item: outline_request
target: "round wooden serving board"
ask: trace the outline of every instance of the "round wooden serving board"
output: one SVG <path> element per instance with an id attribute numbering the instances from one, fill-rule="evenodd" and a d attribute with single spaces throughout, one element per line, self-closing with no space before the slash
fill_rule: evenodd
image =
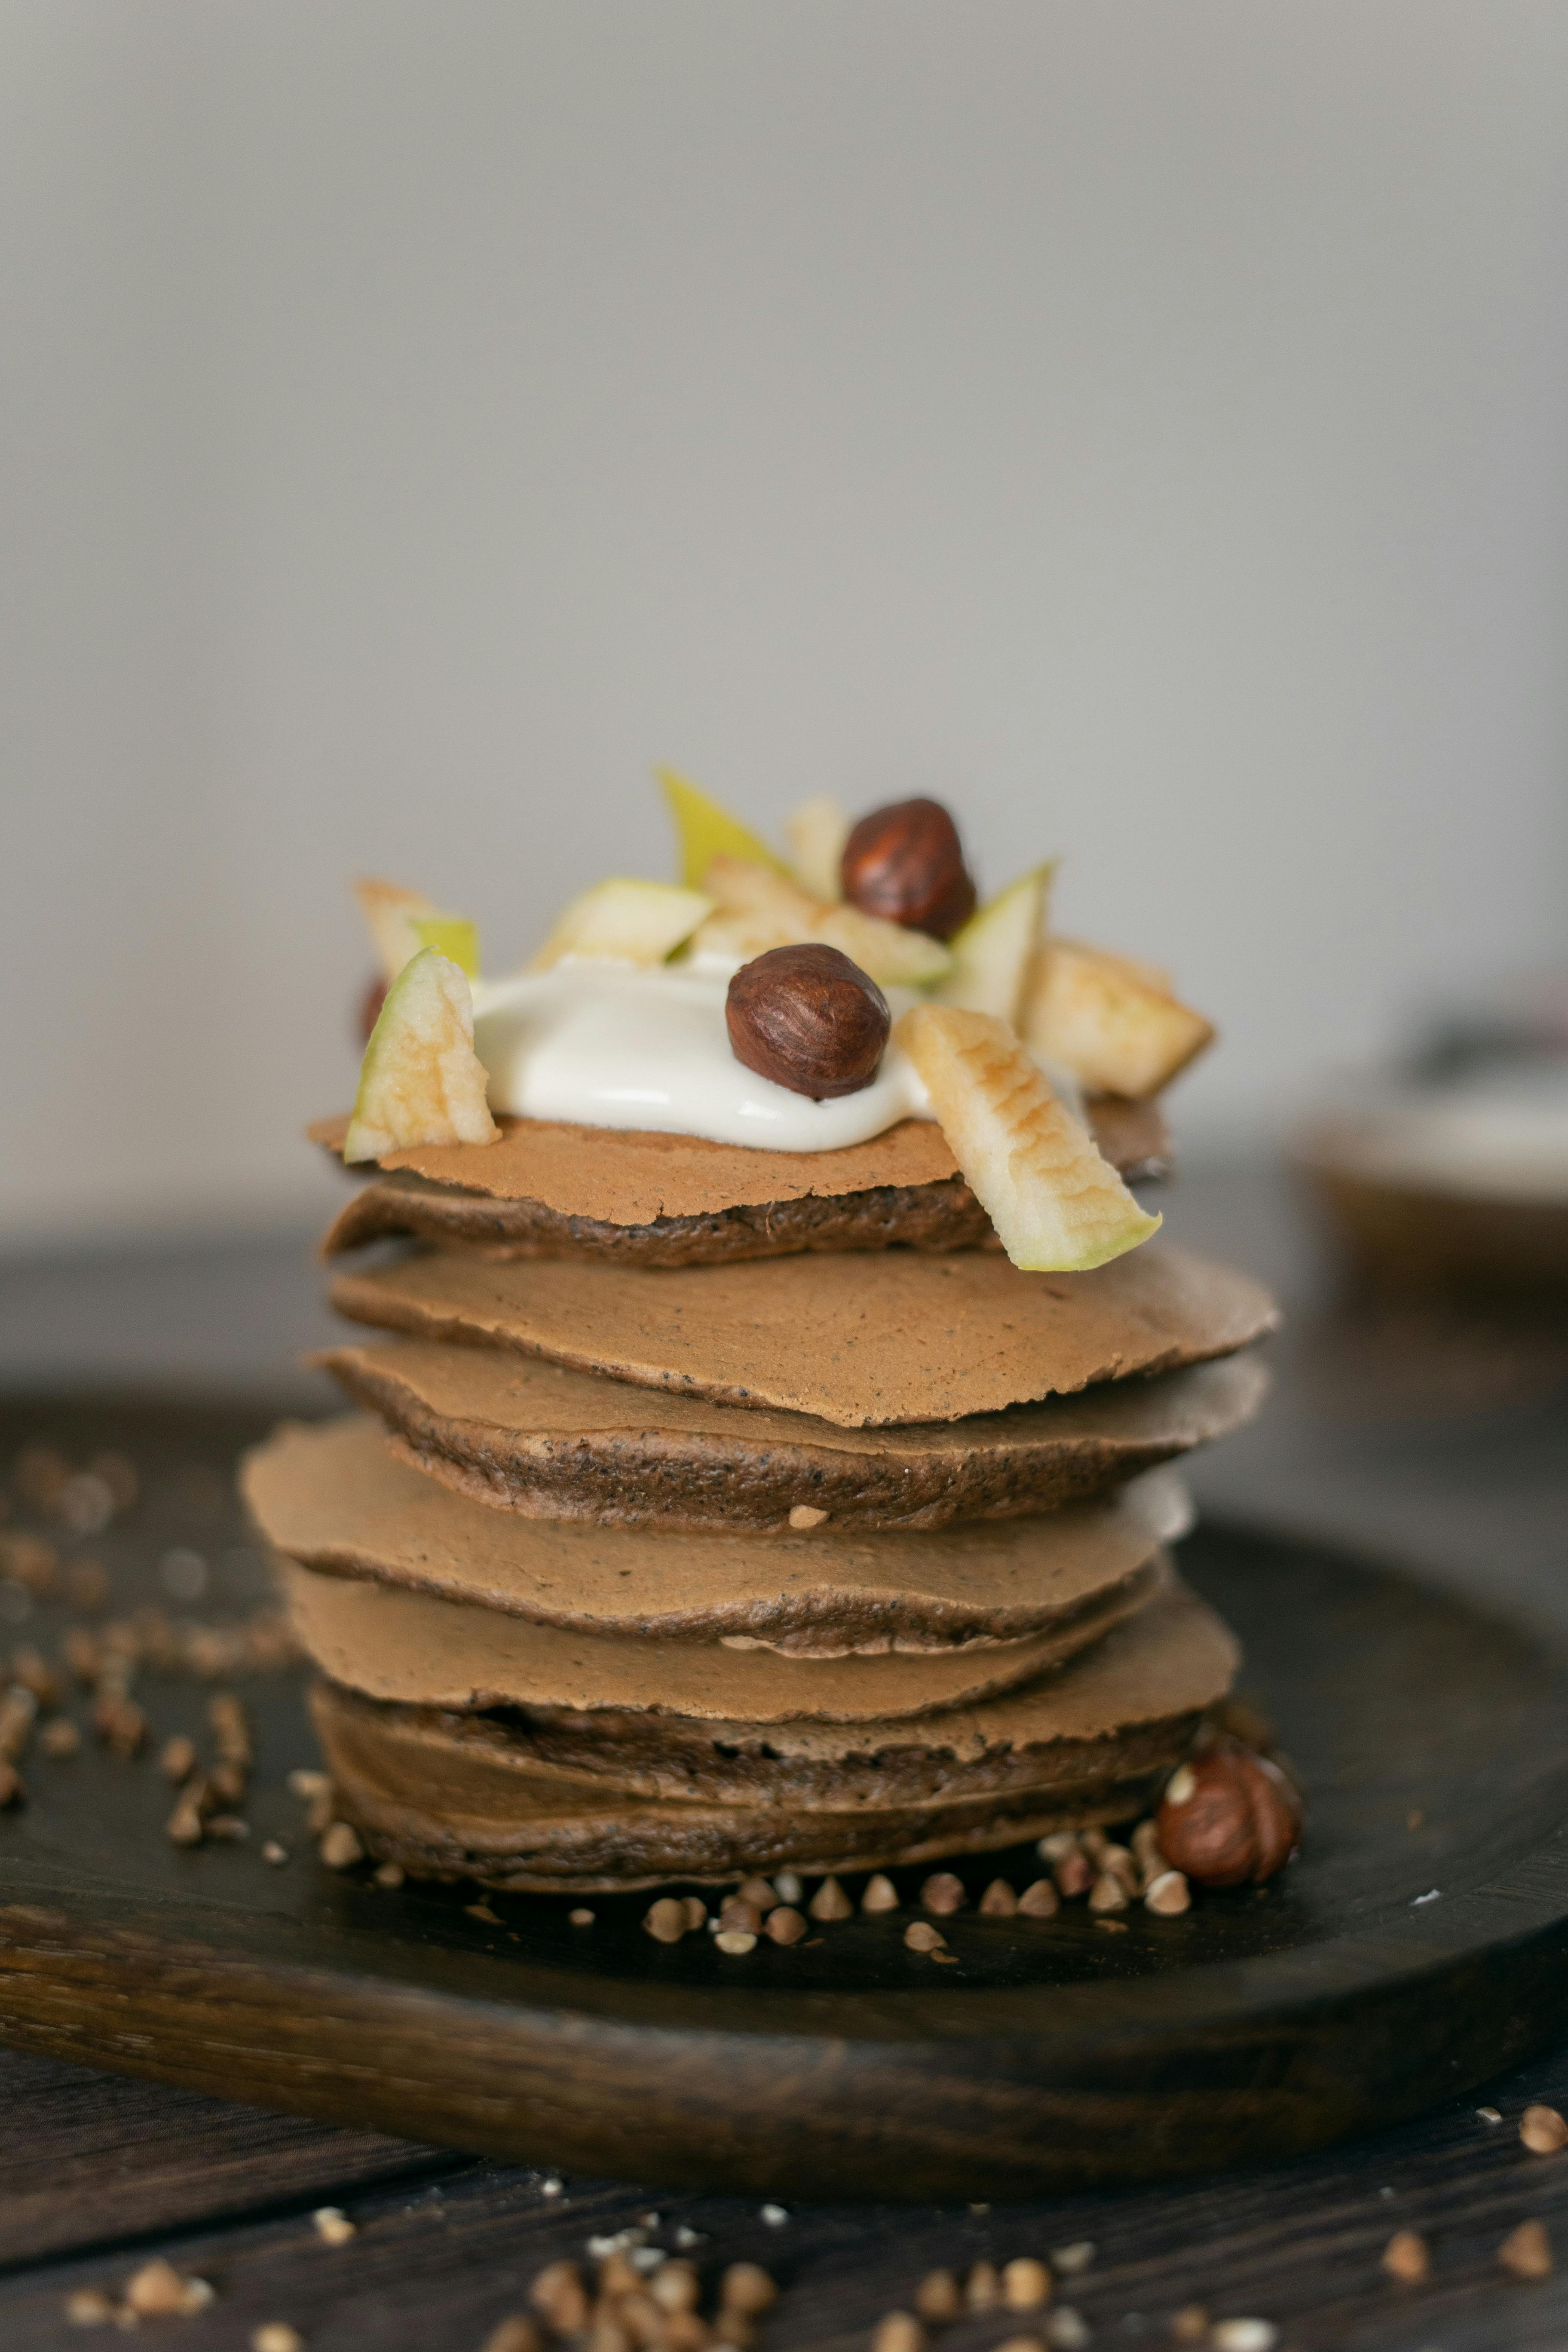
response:
<path id="1" fill-rule="evenodd" d="M 647 1898 L 596 1899 L 592 1928 L 573 1928 L 564 1899 L 491 1895 L 475 1918 L 476 1888 L 377 1888 L 364 1870 L 338 1876 L 319 1864 L 285 1776 L 313 1759 L 296 1674 L 239 1682 L 258 1734 L 249 1843 L 177 1850 L 163 1832 L 171 1800 L 153 1757 L 169 1732 L 203 1733 L 207 1687 L 187 1676 L 146 1675 L 136 1688 L 155 1728 L 152 1753 L 131 1763 L 106 1757 L 87 1730 L 75 1759 L 26 1755 L 27 1804 L 0 1818 L 0 2038 L 59 2058 L 565 2170 L 793 2196 L 991 2200 L 1187 2173 L 1293 2152 L 1421 2110 L 1518 2061 L 1568 2021 L 1568 1655 L 1539 1636 L 1396 1573 L 1300 1542 L 1211 1526 L 1183 1547 L 1184 1571 L 1237 1626 L 1247 1650 L 1243 1689 L 1269 1713 L 1309 1792 L 1311 1813 L 1302 1858 L 1268 1889 L 1205 1895 L 1179 1920 L 1132 1911 L 1110 1933 L 1076 1904 L 1048 1922 L 961 1916 L 943 1925 L 957 1965 L 939 1967 L 902 1946 L 903 1916 L 827 1926 L 812 1943 L 728 1959 L 702 1935 L 666 1948 L 640 1931 Z M 36 1440 L 81 1460 L 108 1444 L 137 1464 L 143 1496 L 108 1533 L 63 1545 L 110 1566 L 117 1614 L 159 1598 L 159 1563 L 176 1547 L 213 1563 L 204 1617 L 243 1614 L 265 1580 L 227 1491 L 235 1455 L 269 1420 L 256 1410 L 109 1400 L 14 1404 L 0 1410 L 0 1467 Z M 0 1582 L 0 1644 L 57 1646 L 67 1612 Z M 1038 1870 L 1026 1850 L 964 1866 L 973 1893 L 999 1872 L 1021 1885 Z M 268 1836 L 289 1844 L 286 1868 L 260 1859 Z"/>

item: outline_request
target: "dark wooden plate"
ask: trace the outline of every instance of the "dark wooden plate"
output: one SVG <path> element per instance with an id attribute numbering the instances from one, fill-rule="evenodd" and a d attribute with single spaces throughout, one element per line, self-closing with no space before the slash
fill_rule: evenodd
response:
<path id="1" fill-rule="evenodd" d="M 1237 1626 L 1247 1646 L 1246 1690 L 1271 1714 L 1310 1795 L 1302 1859 L 1267 1890 L 1206 1895 L 1181 1920 L 1126 1914 L 1123 1933 L 1106 1932 L 1078 1905 L 1047 1923 L 960 1917 L 945 1926 L 957 1965 L 942 1968 L 904 1949 L 900 1920 L 854 1918 L 806 1946 L 726 1959 L 703 1936 L 664 1948 L 639 1931 L 646 1898 L 597 1899 L 593 1928 L 572 1928 L 565 1900 L 490 1896 L 499 1924 L 468 1914 L 475 1889 L 385 1889 L 319 1864 L 284 1777 L 312 1754 L 295 1675 L 242 1684 L 259 1734 L 250 1843 L 180 1851 L 163 1833 L 171 1797 L 150 1759 L 27 1758 L 28 1804 L 0 1821 L 0 2038 L 52 2055 L 252 2102 L 579 2171 L 788 2195 L 994 2199 L 1196 2171 L 1299 2150 L 1421 2110 L 1511 2065 L 1568 2023 L 1568 1656 L 1547 1637 L 1343 1553 L 1234 1528 L 1207 1527 L 1183 1549 L 1185 1571 Z M 211 1617 L 243 1611 L 265 1581 L 226 1489 L 235 1453 L 267 1425 L 268 1410 L 107 1400 L 14 1404 L 0 1411 L 0 1465 L 38 1439 L 80 1461 L 108 1444 L 138 1464 L 143 1498 L 106 1534 L 75 1542 L 110 1565 L 118 1612 L 153 1598 L 171 1547 L 212 1564 Z M 190 1676 L 146 1675 L 137 1690 L 159 1733 L 202 1730 L 206 1690 Z M 0 1582 L 6 1640 L 55 1645 L 65 1611 Z M 1037 1874 L 1026 1850 L 965 1868 L 969 1883 Z M 268 1867 L 258 1848 L 272 1834 L 291 1845 L 287 1867 Z"/>

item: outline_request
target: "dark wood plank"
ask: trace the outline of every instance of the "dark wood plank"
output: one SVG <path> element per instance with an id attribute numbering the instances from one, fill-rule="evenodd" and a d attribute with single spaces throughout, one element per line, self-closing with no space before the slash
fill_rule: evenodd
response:
<path id="1" fill-rule="evenodd" d="M 187 2229 L 268 2206 L 329 2202 L 337 2194 L 379 2182 L 432 2176 L 461 2160 L 437 2149 L 83 2070 L 10 2050 L 0 2052 L 0 2268 L 178 2228 Z"/>
<path id="2" fill-rule="evenodd" d="M 586 2260 L 588 2241 L 658 2212 L 655 2242 L 669 2245 L 682 2224 L 702 2234 L 691 2254 L 711 2276 L 735 2258 L 763 2262 L 784 2289 L 758 2352 L 860 2352 L 878 2316 L 909 2299 L 923 2271 L 1090 2240 L 1098 2249 L 1089 2271 L 1058 2293 L 1091 2325 L 1097 2345 L 1167 2341 L 1171 2315 L 1195 2301 L 1217 2317 L 1266 2316 L 1280 2327 L 1283 2352 L 1413 2352 L 1439 2344 L 1445 2352 L 1555 2351 L 1568 2335 L 1568 2158 L 1533 2158 L 1520 2146 L 1517 2118 L 1528 2100 L 1568 2105 L 1568 2050 L 1491 2088 L 1505 2122 L 1483 2123 L 1471 2102 L 1337 2153 L 1167 2189 L 970 2210 L 802 2205 L 777 2229 L 764 2222 L 754 2201 L 566 2181 L 563 2198 L 546 2197 L 541 2175 L 479 2163 L 422 2184 L 346 2189 L 339 2200 L 359 2229 L 346 2248 L 324 2247 L 304 2211 L 167 2237 L 162 2250 L 218 2290 L 210 2313 L 180 2325 L 177 2341 L 194 2352 L 233 2352 L 262 2319 L 289 2318 L 314 2352 L 421 2352 L 433 2343 L 474 2352 L 497 2318 L 521 2306 L 530 2279 L 548 2259 Z M 120 2289 L 142 2252 L 51 2264 L 0 2280 L 0 2338 L 10 2352 L 51 2352 L 83 2340 L 64 2324 L 64 2297 L 79 2284 Z M 1495 2259 L 1502 2236 L 1528 2217 L 1549 2223 L 1565 2270 L 1540 2285 L 1510 2280 Z M 1379 2270 L 1381 2251 L 1398 2228 L 1417 2229 L 1430 2242 L 1434 2275 L 1422 2288 L 1398 2289 Z M 966 2323 L 941 2337 L 951 2352 L 980 2352 L 1017 2329 L 994 2318 Z"/>

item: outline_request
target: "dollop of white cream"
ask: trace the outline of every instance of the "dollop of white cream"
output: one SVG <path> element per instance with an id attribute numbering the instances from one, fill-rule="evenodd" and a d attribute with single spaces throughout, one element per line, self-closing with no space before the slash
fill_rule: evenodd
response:
<path id="1" fill-rule="evenodd" d="M 724 1005 L 733 963 L 705 959 L 684 965 L 644 969 L 605 961 L 569 960 L 547 971 L 473 983 L 475 1047 L 489 1076 L 489 1102 L 493 1112 L 608 1128 L 673 1132 L 754 1148 L 797 1151 L 834 1150 L 868 1139 L 908 1117 L 931 1118 L 925 1088 L 909 1058 L 890 1044 L 872 1084 L 848 1096 L 817 1101 L 758 1076 L 735 1058 L 727 1032 Z M 885 991 L 894 1020 L 917 999 L 910 992 Z"/>

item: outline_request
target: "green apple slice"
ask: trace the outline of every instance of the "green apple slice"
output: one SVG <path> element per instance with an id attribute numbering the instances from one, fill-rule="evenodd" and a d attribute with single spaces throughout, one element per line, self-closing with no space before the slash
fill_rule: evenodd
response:
<path id="1" fill-rule="evenodd" d="M 940 1001 L 1017 1024 L 1026 982 L 1043 929 L 1047 891 L 1055 866 L 1052 860 L 1024 875 L 976 912 L 950 942 L 952 967 L 937 992 Z"/>
<path id="2" fill-rule="evenodd" d="M 361 877 L 353 887 L 372 935 L 384 978 L 390 983 L 423 944 L 415 925 L 422 919 L 438 916 L 441 911 L 422 893 L 381 878 Z"/>
<path id="3" fill-rule="evenodd" d="M 548 970 L 566 958 L 611 960 L 647 968 L 663 963 L 713 910 L 714 901 L 703 892 L 677 886 L 627 878 L 610 878 L 582 894 L 565 908 L 529 969 Z"/>
<path id="4" fill-rule="evenodd" d="M 445 913 L 414 918 L 414 928 L 420 946 L 435 948 L 461 969 L 471 982 L 479 977 L 480 970 L 477 927 L 471 920 Z"/>
<path id="5" fill-rule="evenodd" d="M 500 1136 L 486 1102 L 487 1075 L 474 1050 L 472 1003 L 468 978 L 458 965 L 434 947 L 426 947 L 407 962 L 391 985 L 363 1059 L 359 1087 L 343 1150 L 344 1162 L 358 1163 L 420 1144 L 490 1143 Z"/>
<path id="6" fill-rule="evenodd" d="M 1155 968 L 1079 942 L 1052 939 L 1038 950 L 1026 989 L 1020 1026 L 1030 1051 L 1071 1071 L 1089 1092 L 1113 1093 L 1139 1101 L 1158 1092 L 1212 1041 L 1215 1032 L 1205 1018 L 1175 999 L 1165 975 Z"/>
<path id="7" fill-rule="evenodd" d="M 1057 1098 L 1037 1064 L 1006 1023 L 994 1016 L 948 1005 L 921 1004 L 904 1014 L 892 1035 L 914 1065 L 959 1167 L 990 1218 L 1013 1264 L 1027 1271 L 1079 1272 L 1092 1269 L 1138 1246 L 1158 1230 L 1162 1219 L 1146 1214 L 1080 1125 Z"/>
<path id="8" fill-rule="evenodd" d="M 836 802 L 825 794 L 805 802 L 785 819 L 784 829 L 794 875 L 806 890 L 822 902 L 834 903 L 842 899 L 841 861 L 850 825 L 847 817 Z"/>
<path id="9" fill-rule="evenodd" d="M 703 792 L 671 770 L 663 767 L 654 772 L 666 797 L 678 831 L 682 882 L 688 888 L 705 888 L 709 869 L 714 859 L 723 855 L 782 873 L 781 863 L 759 838 Z"/>

